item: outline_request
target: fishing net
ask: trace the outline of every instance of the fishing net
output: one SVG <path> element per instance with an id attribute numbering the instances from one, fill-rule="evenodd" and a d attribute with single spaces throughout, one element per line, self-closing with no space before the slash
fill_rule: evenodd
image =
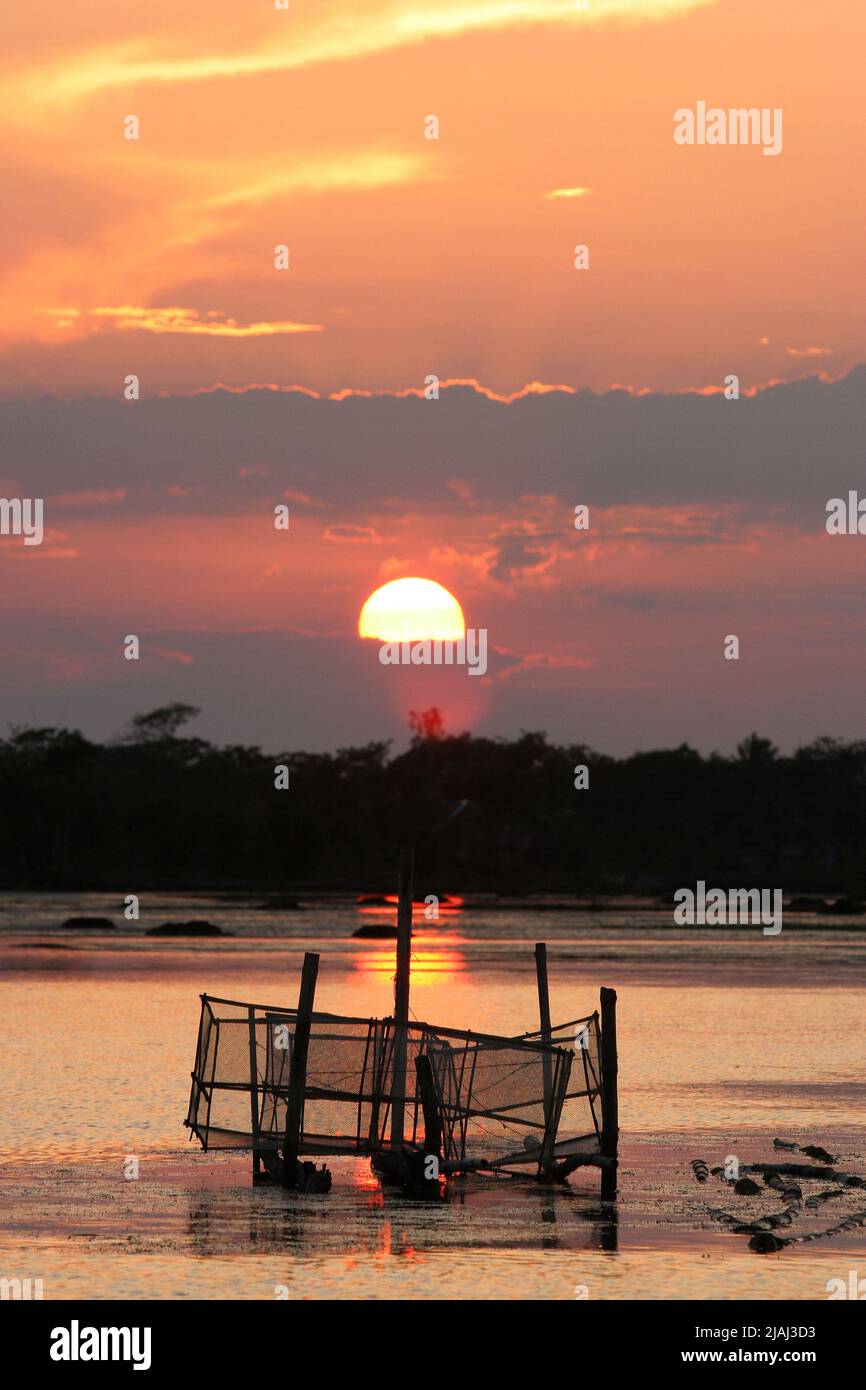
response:
<path id="1" fill-rule="evenodd" d="M 314 1013 L 311 1020 L 300 1151 L 324 1155 L 380 1153 L 397 1143 L 420 1147 L 424 1137 L 424 1120 L 415 1062 L 420 1055 L 428 1057 L 440 1122 L 443 1157 L 453 1160 L 480 1160 L 507 1166 L 537 1163 L 541 1157 L 598 1148 L 597 1102 L 600 1092 L 598 1019 L 596 1014 L 552 1030 L 549 1041 L 533 1034 L 511 1039 L 413 1023 L 401 1028 L 391 1019 L 362 1019 Z M 187 1124 L 206 1149 L 282 1149 L 291 1062 L 296 1011 L 203 997 Z"/>

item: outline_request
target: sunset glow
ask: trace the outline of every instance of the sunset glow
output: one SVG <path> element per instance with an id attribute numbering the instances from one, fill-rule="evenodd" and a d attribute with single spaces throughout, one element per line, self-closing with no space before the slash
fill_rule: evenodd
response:
<path id="1" fill-rule="evenodd" d="M 412 389 L 432 370 L 508 395 L 534 380 L 580 389 L 707 387 L 736 367 L 745 388 L 802 375 L 814 344 L 829 375 L 840 377 L 859 359 L 861 193 L 837 153 L 840 131 L 858 129 L 862 6 L 834 0 L 832 24 L 821 7 L 741 0 L 449 0 L 427 7 L 390 0 L 312 5 L 119 8 L 103 0 L 84 0 L 51 20 L 19 6 L 9 19 L 0 110 L 10 216 L 0 235 L 5 271 L 0 356 L 4 391 L 111 394 L 119 353 L 154 391 L 180 393 L 263 381 L 329 392 Z M 722 150 L 707 158 L 673 144 L 672 112 L 702 95 L 715 102 L 784 106 L 793 157 L 765 161 L 760 175 L 746 151 Z M 828 209 L 834 209 L 833 255 L 814 261 Z M 573 246 L 592 245 L 591 272 L 575 273 Z M 275 271 L 273 247 L 289 245 L 292 266 Z M 743 249 L 749 226 L 772 233 Z M 139 138 L 125 138 L 126 116 L 140 120 Z M 430 113 L 441 123 L 436 139 L 424 137 Z M 822 53 L 806 77 L 800 54 Z M 544 73 L 544 101 L 526 72 Z"/>

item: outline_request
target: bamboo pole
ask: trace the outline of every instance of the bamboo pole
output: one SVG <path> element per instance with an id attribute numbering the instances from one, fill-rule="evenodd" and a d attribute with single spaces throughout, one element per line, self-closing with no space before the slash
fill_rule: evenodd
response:
<path id="1" fill-rule="evenodd" d="M 551 1039 L 551 1026 L 548 981 L 546 943 L 535 943 L 535 956 L 539 1009 L 541 1042 L 549 1046 Z M 542 1067 L 544 1102 L 545 1132 L 539 1160 L 538 1175 L 542 1176 L 549 1165 L 553 1137 L 551 1131 L 553 1100 L 553 1089 L 550 1053 L 545 1052 L 542 1056 Z"/>
<path id="2" fill-rule="evenodd" d="M 313 953 L 305 953 L 302 973 L 290 1066 L 283 1159 L 282 1185 L 286 1188 L 296 1188 L 301 1127 L 306 1083 L 306 1072 L 311 1023 L 320 955 Z"/>
<path id="3" fill-rule="evenodd" d="M 400 857 L 394 1016 L 394 1035 L 391 1113 L 391 1143 L 396 1148 L 401 1147 L 404 1139 L 407 1051 L 407 1032 L 409 1005 L 413 891 L 414 887 L 414 852 L 403 849 Z"/>
<path id="4" fill-rule="evenodd" d="M 609 1165 L 602 1169 L 601 1194 L 603 1200 L 614 1200 L 617 1189 L 618 1134 L 618 1071 L 616 1025 L 616 993 L 614 989 L 602 988 L 600 992 L 602 1117 L 601 1153 L 611 1161 Z"/>
<path id="5" fill-rule="evenodd" d="M 442 1144 L 442 1126 L 432 1067 L 429 1058 L 425 1053 L 416 1057 L 415 1062 L 418 1092 L 421 1098 L 424 1123 L 424 1150 L 426 1154 L 433 1154 L 440 1160 Z"/>
<path id="6" fill-rule="evenodd" d="M 254 1144 L 252 1152 L 252 1177 L 254 1185 L 261 1174 L 261 1154 L 256 1145 L 260 1131 L 259 1108 L 259 1094 L 257 1082 L 257 1058 L 255 1024 L 255 1006 L 250 1006 L 248 1010 L 249 1045 L 251 1091 L 250 1094 L 252 1135 Z"/>

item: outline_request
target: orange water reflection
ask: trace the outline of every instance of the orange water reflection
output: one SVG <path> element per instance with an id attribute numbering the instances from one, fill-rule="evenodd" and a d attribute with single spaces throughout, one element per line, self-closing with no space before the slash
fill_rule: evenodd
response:
<path id="1" fill-rule="evenodd" d="M 435 903 L 428 903 L 424 900 L 413 902 L 413 925 L 423 926 L 443 919 L 459 917 L 463 910 L 464 900 L 460 895 L 443 895 L 436 898 Z M 367 918 L 376 916 L 396 923 L 398 897 L 394 893 L 383 895 L 362 895 L 357 901 L 357 911 L 359 916 Z M 427 915 L 435 910 L 435 916 Z"/>
<path id="2" fill-rule="evenodd" d="M 462 938 L 435 936 L 413 941 L 411 957 L 411 982 L 413 990 L 435 983 L 442 983 L 465 972 L 467 968 L 466 958 L 460 947 Z M 367 946 L 360 947 L 351 959 L 352 972 L 384 980 L 393 979 L 396 968 L 396 942 L 379 943 L 373 941 Z"/>

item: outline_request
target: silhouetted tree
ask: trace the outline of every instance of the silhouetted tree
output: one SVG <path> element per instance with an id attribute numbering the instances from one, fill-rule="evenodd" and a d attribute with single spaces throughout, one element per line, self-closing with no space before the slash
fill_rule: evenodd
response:
<path id="1" fill-rule="evenodd" d="M 197 717 L 201 712 L 200 708 L 179 702 L 175 702 L 147 713 L 134 716 L 131 721 L 129 729 L 123 736 L 123 741 L 136 743 L 149 742 L 157 742 L 176 737 L 180 728 L 191 719 Z"/>
<path id="2" fill-rule="evenodd" d="M 444 720 L 439 708 L 435 706 L 423 711 L 410 710 L 408 718 L 409 728 L 413 738 L 413 742 L 427 740 L 441 740 L 445 735 Z"/>

